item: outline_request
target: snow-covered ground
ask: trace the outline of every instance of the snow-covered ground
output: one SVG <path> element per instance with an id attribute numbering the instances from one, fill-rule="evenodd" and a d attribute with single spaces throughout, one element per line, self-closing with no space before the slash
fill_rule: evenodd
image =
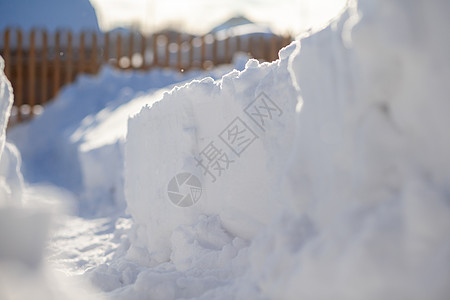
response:
<path id="1" fill-rule="evenodd" d="M 418 299 L 448 299 L 450 295 L 450 149 L 449 89 L 450 67 L 449 5 L 446 1 L 364 0 L 349 3 L 347 10 L 322 31 L 301 38 L 279 52 L 279 60 L 269 64 L 250 59 L 240 70 L 216 70 L 212 73 L 178 75 L 157 70 L 147 74 L 118 74 L 107 68 L 97 77 L 84 77 L 70 87 L 34 121 L 8 131 L 8 141 L 5 145 L 5 128 L 12 96 L 3 74 L 0 83 L 0 162 L 0 226 L 0 299 L 90 299 Z M 23 159 L 22 180 L 19 150 Z"/>

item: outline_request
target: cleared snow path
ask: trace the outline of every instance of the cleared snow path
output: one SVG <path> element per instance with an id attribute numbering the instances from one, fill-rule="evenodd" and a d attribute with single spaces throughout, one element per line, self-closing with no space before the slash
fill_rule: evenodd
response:
<path id="1" fill-rule="evenodd" d="M 131 227 L 131 219 L 109 217 L 107 218 L 88 219 L 66 215 L 57 217 L 56 225 L 47 248 L 48 252 L 48 260 L 56 269 L 70 275 L 78 275 L 82 274 L 91 268 L 96 267 L 111 260 L 115 252 L 123 240 L 125 231 Z"/>

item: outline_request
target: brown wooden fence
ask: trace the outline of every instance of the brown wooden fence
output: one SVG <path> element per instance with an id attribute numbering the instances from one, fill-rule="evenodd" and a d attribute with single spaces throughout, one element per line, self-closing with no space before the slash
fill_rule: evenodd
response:
<path id="1" fill-rule="evenodd" d="M 5 72 L 12 84 L 15 96 L 13 111 L 16 120 L 21 121 L 34 115 L 44 104 L 57 95 L 61 87 L 74 81 L 79 73 L 96 74 L 103 64 L 108 64 L 120 69 L 146 70 L 157 67 L 170 68 L 180 70 L 188 70 L 194 68 L 201 68 L 206 69 L 216 65 L 230 63 L 234 53 L 241 51 L 249 54 L 251 57 L 266 61 L 276 60 L 279 49 L 290 43 L 292 37 L 263 34 L 255 34 L 244 36 L 217 36 L 209 34 L 204 36 L 196 36 L 171 32 L 165 32 L 149 35 L 144 35 L 138 32 L 109 32 L 105 33 L 85 32 L 75 33 L 65 30 L 56 31 L 51 33 L 44 30 L 33 30 L 29 32 L 24 32 L 19 29 L 6 29 L 0 37 L 0 53 L 5 61 Z"/>

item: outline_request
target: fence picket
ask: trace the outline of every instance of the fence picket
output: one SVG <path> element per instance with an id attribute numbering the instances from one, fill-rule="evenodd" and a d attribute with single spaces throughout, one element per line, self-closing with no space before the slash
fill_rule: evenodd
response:
<path id="1" fill-rule="evenodd" d="M 268 59 L 266 55 L 265 46 L 264 37 L 262 34 L 259 38 L 258 49 L 259 47 L 259 52 L 260 53 L 256 54 L 260 56 L 255 58 L 259 58 L 262 59 L 266 61 L 268 61 Z"/>
<path id="2" fill-rule="evenodd" d="M 212 61 L 213 65 L 216 65 L 218 62 L 218 42 L 214 35 L 213 36 L 213 45 L 212 43 L 213 48 L 212 53 L 213 51 L 212 56 Z"/>
<path id="3" fill-rule="evenodd" d="M 169 67 L 170 65 L 170 41 L 168 37 L 166 37 L 165 52 L 165 60 L 164 65 L 165 67 Z"/>
<path id="4" fill-rule="evenodd" d="M 276 60 L 277 58 L 277 44 L 278 38 L 276 36 L 272 36 L 271 40 L 270 41 L 270 53 L 269 57 L 270 61 Z"/>
<path id="5" fill-rule="evenodd" d="M 78 66 L 78 70 L 80 73 L 85 71 L 85 33 L 84 31 L 80 33 L 79 48 L 79 53 Z"/>
<path id="6" fill-rule="evenodd" d="M 120 62 L 122 55 L 122 38 L 120 32 L 118 32 L 116 38 L 116 67 L 120 69 L 121 67 Z"/>
<path id="7" fill-rule="evenodd" d="M 109 32 L 106 32 L 104 35 L 103 55 L 103 59 L 104 63 L 108 64 L 109 63 L 110 53 L 110 36 Z"/>
<path id="8" fill-rule="evenodd" d="M 28 99 L 28 103 L 30 107 L 30 115 L 33 115 L 33 111 L 36 99 L 36 86 L 35 82 L 36 78 L 36 59 L 35 44 L 36 32 L 33 28 L 30 33 L 29 38 L 28 65 Z"/>
<path id="9" fill-rule="evenodd" d="M 206 58 L 206 45 L 205 36 L 202 36 L 201 39 L 201 56 L 200 60 L 201 68 L 205 68 Z"/>
<path id="10" fill-rule="evenodd" d="M 128 54 L 129 64 L 128 68 L 131 69 L 133 68 L 132 62 L 133 58 L 134 46 L 134 33 L 132 32 L 129 33 L 129 37 Z"/>
<path id="11" fill-rule="evenodd" d="M 141 47 L 140 51 L 141 59 L 142 59 L 140 69 L 145 69 L 146 67 L 146 39 L 145 35 L 142 34 L 140 35 L 141 39 Z"/>
<path id="12" fill-rule="evenodd" d="M 242 51 L 241 50 L 241 40 L 240 36 L 237 36 L 235 37 L 236 41 L 236 52 Z"/>
<path id="13" fill-rule="evenodd" d="M 230 38 L 227 36 L 224 42 L 224 61 L 225 63 L 229 63 L 231 61 L 230 54 Z"/>
<path id="14" fill-rule="evenodd" d="M 61 70 L 60 63 L 61 65 L 60 58 L 60 39 L 61 35 L 60 31 L 55 32 L 54 43 L 54 49 L 53 70 L 53 84 L 52 97 L 55 97 L 59 91 L 60 83 L 61 77 L 60 79 Z"/>
<path id="15" fill-rule="evenodd" d="M 43 30 L 42 35 L 42 42 L 41 63 L 41 96 L 40 103 L 41 105 L 45 103 L 48 99 L 47 100 L 48 86 L 48 82 L 47 84 L 48 78 L 47 79 L 48 73 L 48 56 L 47 43 L 48 45 L 47 36 L 47 32 Z"/>
<path id="16" fill-rule="evenodd" d="M 91 49 L 90 66 L 89 71 L 92 75 L 93 74 L 97 73 L 98 69 L 98 53 L 97 36 L 95 32 L 92 32 L 92 44 Z"/>
<path id="17" fill-rule="evenodd" d="M 10 59 L 10 33 L 11 31 L 8 27 L 5 31 L 4 36 L 4 47 L 3 56 L 5 63 L 5 67 L 4 71 L 6 76 L 9 78 L 11 78 L 11 74 Z"/>
<path id="18" fill-rule="evenodd" d="M 153 35 L 153 44 L 152 42 L 153 48 L 153 66 L 158 66 L 159 62 L 158 47 L 158 35 L 156 34 L 157 35 Z"/>
<path id="19" fill-rule="evenodd" d="M 191 69 L 194 65 L 194 46 L 193 44 L 194 38 L 192 35 L 189 39 L 188 43 L 189 47 L 189 57 L 188 61 L 187 68 Z"/>
<path id="20" fill-rule="evenodd" d="M 16 65 L 17 83 L 17 89 L 15 93 L 15 101 L 17 104 L 18 109 L 17 112 L 17 117 L 19 121 L 22 120 L 22 116 L 21 107 L 23 103 L 23 49 L 22 47 L 23 39 L 21 30 L 20 29 L 16 31 L 17 39 L 17 60 Z"/>
<path id="21" fill-rule="evenodd" d="M 177 70 L 179 70 L 183 69 L 182 60 L 182 35 L 179 33 L 178 32 L 177 39 Z"/>
<path id="22" fill-rule="evenodd" d="M 67 46 L 66 55 L 65 60 L 66 58 L 65 71 L 65 83 L 67 84 L 72 82 L 73 69 L 72 50 L 72 35 L 71 31 L 68 31 L 67 34 Z"/>

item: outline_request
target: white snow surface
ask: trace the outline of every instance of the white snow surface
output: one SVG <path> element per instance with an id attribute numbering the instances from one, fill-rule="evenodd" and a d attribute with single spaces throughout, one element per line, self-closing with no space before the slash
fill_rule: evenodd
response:
<path id="1" fill-rule="evenodd" d="M 129 211 L 135 223 L 131 243 L 126 258 L 151 267 L 165 261 L 178 273 L 167 272 L 172 281 L 155 281 L 156 271 L 151 268 L 139 275 L 133 287 L 127 287 L 124 291 L 144 295 L 163 290 L 173 298 L 305 299 L 384 299 L 392 297 L 403 299 L 448 298 L 450 230 L 449 176 L 448 89 L 443 82 L 449 78 L 448 49 L 450 45 L 443 28 L 448 5 L 438 1 L 428 4 L 416 0 L 417 11 L 426 15 L 416 18 L 408 1 L 382 2 L 360 1 L 360 16 L 353 7 L 327 29 L 293 44 L 282 51 L 280 61 L 270 65 L 249 61 L 244 72 L 227 74 L 219 83 L 206 79 L 174 90 L 150 110 L 145 109 L 130 121 L 126 147 L 126 192 Z M 213 183 L 198 168 L 193 158 L 237 116 L 251 123 L 241 111 L 262 92 L 278 104 L 285 113 L 263 132 L 252 129 L 260 135 L 258 141 L 253 144 Z M 167 198 L 166 188 L 171 176 L 182 170 L 198 174 L 205 194 L 193 207 L 175 208 Z M 293 134 L 294 94 L 293 87 L 298 89 L 297 121 Z M 197 275 L 195 280 L 185 280 L 192 272 Z M 294 83 L 289 82 L 286 69 L 290 70 Z M 428 34 L 415 35 L 419 28 Z M 192 285 L 199 286 L 195 291 L 188 291 Z M 434 66 L 445 60 L 438 71 Z M 433 95 L 432 105 L 427 95 Z M 358 17 L 363 19 L 354 27 Z"/>
<path id="2" fill-rule="evenodd" d="M 296 93 L 291 83 L 287 67 L 289 55 L 296 46 L 292 46 L 282 50 L 283 59 L 273 64 L 260 64 L 255 60 L 249 60 L 243 72 L 233 71 L 216 82 L 209 78 L 192 82 L 165 95 L 163 99 L 149 108 L 145 108 L 135 117 L 130 120 L 126 146 L 126 188 L 127 210 L 135 220 L 137 239 L 130 251 L 143 248 L 148 250 L 151 259 L 157 264 L 170 258 L 170 234 L 181 224 L 192 224 L 201 215 L 219 216 L 227 231 L 241 238 L 250 239 L 278 213 L 283 204 L 272 199 L 283 170 L 282 165 L 292 146 Z M 202 195 L 197 205 L 186 208 L 175 207 L 168 197 L 167 186 L 172 177 L 181 172 L 191 172 L 201 179 Z M 277 105 L 276 111 L 271 111 L 273 119 L 265 118 L 266 124 L 261 128 L 243 111 L 260 95 L 267 97 L 271 110 Z M 209 162 L 201 151 L 209 152 L 215 149 L 222 152 L 220 166 L 224 171 L 218 171 L 219 165 L 211 166 L 207 173 L 195 159 L 203 159 L 203 165 Z M 248 146 L 245 150 L 238 149 L 238 155 L 226 145 L 234 140 L 237 148 Z M 233 137 L 234 133 L 244 131 L 250 134 Z M 258 99 L 255 105 L 262 106 Z M 262 114 L 269 113 L 263 109 Z"/>
<path id="3" fill-rule="evenodd" d="M 63 92 L 60 99 L 39 118 L 9 133 L 24 157 L 26 179 L 39 181 L 37 162 L 47 157 L 51 163 L 53 153 L 64 153 L 69 167 L 58 166 L 60 173 L 76 180 L 69 184 L 62 177 L 52 183 L 69 189 L 79 201 L 90 201 L 90 219 L 82 215 L 59 217 L 46 254 L 42 253 L 46 234 L 26 235 L 28 224 L 41 224 L 28 218 L 16 241 L 33 242 L 33 247 L 7 246 L 14 236 L 0 226 L 1 249 L 23 249 L 0 253 L 0 260 L 8 264 L 7 272 L 0 272 L 9 282 L 0 286 L 0 297 L 24 286 L 19 268 L 8 266 L 15 256 L 32 267 L 46 255 L 50 263 L 40 263 L 32 281 L 26 283 L 38 290 L 36 282 L 43 279 L 43 287 L 53 287 L 41 265 L 64 272 L 64 286 L 93 285 L 98 291 L 78 295 L 77 299 L 92 296 L 110 299 L 423 299 L 447 300 L 450 295 L 450 149 L 449 120 L 450 40 L 448 35 L 450 4 L 440 0 L 362 0 L 349 2 L 347 10 L 322 31 L 301 38 L 279 52 L 280 59 L 270 64 L 249 60 L 243 70 L 230 72 L 222 77 L 197 79 L 157 91 L 134 88 L 135 77 L 126 84 L 123 76 L 107 71 L 96 79 L 83 79 Z M 122 206 L 100 183 L 107 182 L 125 196 L 127 217 L 116 217 Z M 2 77 L 0 92 L 2 96 L 0 121 L 7 119 L 10 91 Z M 174 191 L 174 175 L 180 187 L 178 194 L 191 194 L 196 203 L 190 206 L 189 199 L 172 198 L 167 189 Z M 71 120 L 57 120 L 61 126 L 44 117 L 75 110 Z M 32 124 L 49 130 L 54 139 L 32 133 Z M 103 97 L 90 97 L 108 82 L 113 83 L 109 94 L 102 91 Z M 42 154 L 35 156 L 25 151 L 26 139 Z M 118 211 L 97 202 L 103 197 L 118 206 Z M 6 213 L 6 223 L 18 224 L 22 219 Z M 84 99 L 94 99 L 85 109 L 73 104 Z M 198 183 L 184 173 L 194 174 L 201 184 L 201 196 L 195 187 Z M 5 186 L 11 185 L 4 169 L 0 169 Z M 62 151 L 55 152 L 48 146 L 60 142 Z M 120 177 L 124 177 L 125 185 L 110 184 Z M 64 299 L 71 298 L 63 293 L 49 298 Z M 103 218 L 92 218 L 99 209 Z"/>

